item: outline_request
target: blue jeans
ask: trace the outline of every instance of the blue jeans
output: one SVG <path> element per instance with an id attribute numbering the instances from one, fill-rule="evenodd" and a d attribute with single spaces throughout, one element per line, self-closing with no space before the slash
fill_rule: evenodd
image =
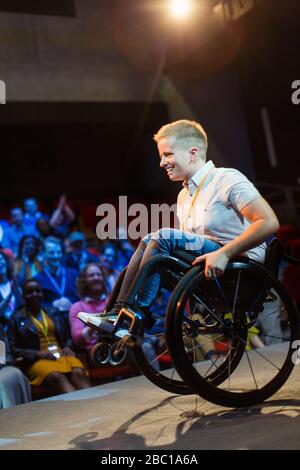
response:
<path id="1" fill-rule="evenodd" d="M 164 228 L 154 233 L 150 233 L 143 238 L 143 241 L 147 246 L 151 240 L 155 240 L 159 246 L 160 254 L 171 255 L 174 251 L 181 250 L 185 250 L 196 257 L 219 249 L 222 245 L 219 243 L 206 238 L 204 236 L 192 233 L 180 231 L 176 229 Z M 154 273 L 148 280 L 143 291 L 139 297 L 139 307 L 148 307 L 155 298 L 159 289 L 160 281 L 160 276 L 158 273 Z"/>

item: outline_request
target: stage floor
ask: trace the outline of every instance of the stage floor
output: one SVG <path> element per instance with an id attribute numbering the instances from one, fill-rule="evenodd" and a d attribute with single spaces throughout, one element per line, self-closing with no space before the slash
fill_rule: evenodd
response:
<path id="1" fill-rule="evenodd" d="M 227 409 L 214 405 L 195 396 L 174 396 L 154 386 L 145 377 L 137 377 L 55 397 L 0 411 L 0 450 L 41 449 L 129 450 L 143 449 L 147 450 L 236 449 L 300 449 L 300 382 L 299 378 L 300 366 L 296 366 L 291 377 L 279 392 L 262 405 L 244 409 Z"/>

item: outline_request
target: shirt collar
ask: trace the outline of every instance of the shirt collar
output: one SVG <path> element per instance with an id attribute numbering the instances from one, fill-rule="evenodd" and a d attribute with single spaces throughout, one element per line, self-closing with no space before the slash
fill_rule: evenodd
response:
<path id="1" fill-rule="evenodd" d="M 183 186 L 187 189 L 188 189 L 190 197 L 191 196 L 193 196 L 197 188 L 205 176 L 211 169 L 215 167 L 214 163 L 210 160 L 204 164 L 189 180 L 183 182 Z"/>

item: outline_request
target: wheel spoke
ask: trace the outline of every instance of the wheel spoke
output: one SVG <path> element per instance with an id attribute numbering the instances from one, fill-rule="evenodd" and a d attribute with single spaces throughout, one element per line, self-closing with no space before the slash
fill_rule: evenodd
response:
<path id="1" fill-rule="evenodd" d="M 224 290 L 221 284 L 221 280 L 218 278 L 214 279 L 215 283 L 218 287 L 220 293 L 225 303 L 228 310 L 229 311 L 231 311 L 231 308 L 230 303 L 227 298 L 225 294 Z"/>
<path id="2" fill-rule="evenodd" d="M 196 302 L 201 304 L 212 316 L 214 319 L 222 325 L 224 326 L 224 323 L 222 319 L 215 314 L 216 313 L 212 311 L 199 297 L 193 293 L 192 296 L 193 300 L 196 300 Z"/>
<path id="3" fill-rule="evenodd" d="M 260 352 L 260 350 L 256 348 L 255 348 L 251 350 L 254 353 L 258 355 L 271 365 L 279 371 L 281 370 L 281 367 L 279 367 L 270 360 L 270 359 Z M 242 341 L 244 341 L 243 339 Z M 247 351 L 246 352 L 247 354 Z"/>
<path id="4" fill-rule="evenodd" d="M 265 333 L 262 331 L 260 332 L 260 336 L 266 337 L 278 340 L 281 340 L 278 342 L 283 342 L 284 338 L 283 336 L 280 337 L 272 335 Z"/>
<path id="5" fill-rule="evenodd" d="M 266 290 L 267 283 L 266 281 L 261 289 L 260 287 L 260 290 L 258 294 L 254 300 L 250 308 L 249 307 L 249 312 L 251 312 L 255 309 L 254 308 L 258 302 L 259 301 L 260 301 L 263 294 L 265 294 Z"/>
<path id="6" fill-rule="evenodd" d="M 234 299 L 232 310 L 232 315 L 234 318 L 236 304 L 237 296 L 240 283 L 241 271 L 242 270 L 239 270 L 238 275 L 237 285 L 236 287 Z"/>
<path id="7" fill-rule="evenodd" d="M 256 388 L 258 391 L 258 386 L 256 380 L 253 370 L 252 365 L 251 367 L 251 362 L 249 358 L 249 355 L 247 350 L 244 351 L 246 351 L 246 355 L 247 359 L 251 372 Z"/>
<path id="8" fill-rule="evenodd" d="M 166 348 L 163 352 L 155 357 L 150 363 L 150 364 L 154 364 L 156 362 L 167 353 L 168 353 L 168 348 Z"/>

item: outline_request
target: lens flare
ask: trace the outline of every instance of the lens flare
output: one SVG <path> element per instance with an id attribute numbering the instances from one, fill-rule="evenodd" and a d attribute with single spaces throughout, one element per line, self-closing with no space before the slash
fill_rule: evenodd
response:
<path id="1" fill-rule="evenodd" d="M 192 4 L 191 0 L 171 0 L 170 3 L 170 12 L 173 17 L 180 19 L 184 19 L 188 17 L 191 13 L 192 9 Z"/>

